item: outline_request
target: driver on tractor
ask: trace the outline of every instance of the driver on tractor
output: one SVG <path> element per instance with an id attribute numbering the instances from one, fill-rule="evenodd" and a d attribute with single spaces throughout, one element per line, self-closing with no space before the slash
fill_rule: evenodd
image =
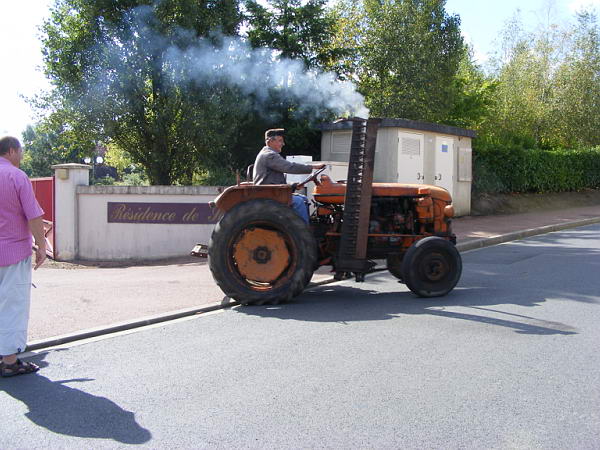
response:
<path id="1" fill-rule="evenodd" d="M 301 164 L 288 161 L 280 155 L 282 148 L 285 144 L 284 139 L 284 129 L 270 129 L 265 132 L 265 145 L 258 154 L 255 161 L 253 169 L 253 181 L 254 185 L 276 184 L 286 184 L 285 173 L 298 174 L 307 174 L 311 173 L 313 169 L 322 169 L 326 164 Z M 299 194 L 292 194 L 292 207 L 301 218 L 307 223 L 309 223 L 308 207 L 308 201 L 306 196 Z"/>

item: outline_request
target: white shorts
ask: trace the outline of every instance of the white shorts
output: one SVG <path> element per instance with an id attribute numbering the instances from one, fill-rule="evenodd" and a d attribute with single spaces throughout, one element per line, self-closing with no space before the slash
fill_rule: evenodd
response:
<path id="1" fill-rule="evenodd" d="M 10 355 L 24 351 L 26 346 L 30 305 L 31 283 L 31 256 L 20 262 L 9 266 L 0 267 L 0 355 Z"/>

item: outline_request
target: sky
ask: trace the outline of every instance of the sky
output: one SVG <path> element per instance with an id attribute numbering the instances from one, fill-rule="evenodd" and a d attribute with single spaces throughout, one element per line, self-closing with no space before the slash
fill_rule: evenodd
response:
<path id="1" fill-rule="evenodd" d="M 527 29 L 534 30 L 538 24 L 547 22 L 548 11 L 550 11 L 553 23 L 567 23 L 573 19 L 576 11 L 586 8 L 591 8 L 600 14 L 600 0 L 446 0 L 446 11 L 450 14 L 458 14 L 461 19 L 461 29 L 464 36 L 474 49 L 474 55 L 480 64 L 485 63 L 489 54 L 493 52 L 500 33 L 507 21 L 514 17 L 515 13 L 519 11 L 520 18 Z"/>
<path id="2" fill-rule="evenodd" d="M 36 119 L 33 111 L 23 97 L 30 97 L 50 87 L 41 70 L 42 62 L 39 27 L 49 15 L 49 8 L 54 0 L 0 0 L 0 16 L 4 19 L 0 28 L 0 59 L 5 64 L 0 76 L 0 136 L 9 135 L 20 137 L 28 124 L 34 123 Z M 571 21 L 575 11 L 583 7 L 592 7 L 600 14 L 600 0 L 447 0 L 446 9 L 449 14 L 458 14 L 461 18 L 461 29 L 466 39 L 474 47 L 474 54 L 481 65 L 485 62 L 506 22 L 520 9 L 520 17 L 527 28 L 534 29 L 537 24 L 544 21 L 548 5 L 552 5 L 553 19 L 559 23 Z"/>

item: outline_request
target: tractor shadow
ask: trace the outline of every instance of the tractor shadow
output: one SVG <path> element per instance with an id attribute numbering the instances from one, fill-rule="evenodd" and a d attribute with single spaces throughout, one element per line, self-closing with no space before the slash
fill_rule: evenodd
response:
<path id="1" fill-rule="evenodd" d="M 600 272 L 600 249 L 588 247 L 586 233 L 578 233 L 577 238 L 583 238 L 579 246 L 555 245 L 556 238 L 549 243 L 547 237 L 521 241 L 463 254 L 463 275 L 457 287 L 445 297 L 419 299 L 387 272 L 379 272 L 368 275 L 364 284 L 349 280 L 313 288 L 305 292 L 291 303 L 276 306 L 244 307 L 237 309 L 239 313 L 286 320 L 349 323 L 357 321 L 387 320 L 408 315 L 426 315 L 486 324 L 511 329 L 520 334 L 543 335 L 574 335 L 579 331 L 573 326 L 557 321 L 547 320 L 547 310 L 540 310 L 540 318 L 533 312 L 546 302 L 555 300 L 599 304 L 597 284 L 591 274 Z M 515 307 L 531 308 L 531 314 Z M 563 238 L 573 237 L 565 233 Z"/>
<path id="2" fill-rule="evenodd" d="M 409 315 L 426 315 L 485 324 L 513 329 L 516 333 L 538 335 L 577 335 L 577 329 L 568 324 L 536 317 L 535 310 L 546 302 L 556 300 L 600 305 L 597 276 L 600 271 L 600 251 L 596 227 L 585 227 L 580 229 L 554 233 L 469 252 L 462 254 L 463 272 L 457 287 L 445 297 L 431 298 L 418 298 L 386 271 L 369 274 L 363 284 L 348 280 L 309 289 L 291 303 L 277 306 L 245 307 L 237 309 L 240 313 L 287 320 L 348 323 L 359 321 L 387 320 Z M 547 316 L 547 310 L 540 310 L 540 316 Z M 523 313 L 523 308 L 531 308 L 531 312 Z"/>
<path id="3" fill-rule="evenodd" d="M 487 297 L 485 290 L 478 288 L 457 288 L 444 298 L 421 299 L 406 291 L 392 292 L 382 292 L 366 288 L 337 285 L 318 288 L 305 293 L 291 303 L 272 306 L 250 306 L 237 308 L 239 313 L 275 319 L 323 322 L 350 323 L 360 321 L 388 320 L 407 315 L 426 315 L 458 320 L 482 323 L 512 329 L 519 334 L 546 335 L 569 335 L 576 334 L 576 330 L 567 324 L 539 319 L 531 316 L 510 313 L 486 307 L 499 303 L 484 301 Z M 522 304 L 526 306 L 536 306 L 544 300 Z"/>

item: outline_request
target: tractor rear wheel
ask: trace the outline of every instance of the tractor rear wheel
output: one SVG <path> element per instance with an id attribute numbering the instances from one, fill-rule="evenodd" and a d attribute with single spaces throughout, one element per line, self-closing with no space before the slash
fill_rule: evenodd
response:
<path id="1" fill-rule="evenodd" d="M 420 297 L 435 297 L 447 295 L 456 285 L 460 278 L 462 270 L 462 262 L 460 254 L 452 243 L 442 238 L 431 236 L 422 239 L 416 242 L 407 250 L 402 263 L 402 270 L 404 282 L 413 293 Z"/>
<path id="2" fill-rule="evenodd" d="M 215 280 L 226 295 L 243 304 L 274 304 L 289 300 L 302 292 L 311 279 L 317 258 L 317 245 L 309 227 L 290 207 L 270 199 L 257 199 L 242 203 L 229 210 L 215 227 L 209 245 L 209 266 Z"/>

